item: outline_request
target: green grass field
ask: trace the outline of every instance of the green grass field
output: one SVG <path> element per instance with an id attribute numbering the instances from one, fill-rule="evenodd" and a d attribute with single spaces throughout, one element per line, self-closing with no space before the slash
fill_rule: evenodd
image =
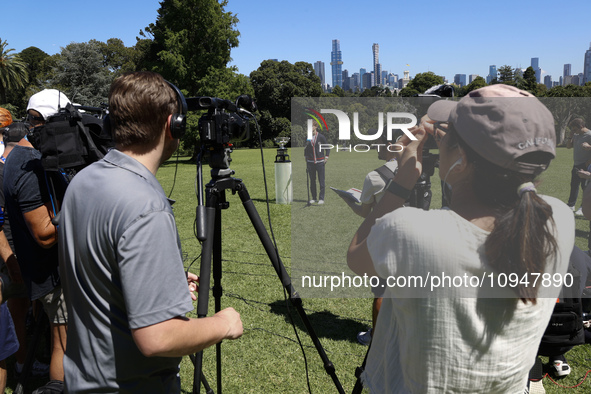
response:
<path id="1" fill-rule="evenodd" d="M 307 393 L 309 384 L 312 393 L 336 393 L 335 386 L 294 308 L 286 303 L 284 290 L 249 220 L 238 196 L 227 192 L 228 209 L 222 210 L 222 307 L 233 307 L 240 312 L 244 326 L 244 336 L 237 341 L 224 341 L 221 347 L 222 387 L 226 393 Z M 336 194 L 327 189 L 326 205 L 306 207 L 307 195 L 302 149 L 289 149 L 293 163 L 294 200 L 291 205 L 275 205 L 274 161 L 276 152 L 273 148 L 265 150 L 265 164 L 270 203 L 267 209 L 260 150 L 238 150 L 232 154 L 232 168 L 247 187 L 251 198 L 266 227 L 270 215 L 275 240 L 283 263 L 291 274 L 292 250 L 312 249 L 309 240 L 292 239 L 292 220 L 295 228 L 311 221 L 319 221 L 319 226 L 313 229 L 315 245 L 328 245 L 322 252 L 330 256 L 329 264 L 345 267 L 346 246 L 361 221 Z M 371 293 L 367 293 L 366 298 L 356 298 L 332 296 L 325 291 L 320 297 L 302 296 L 304 309 L 329 359 L 334 365 L 338 379 L 347 393 L 351 392 L 356 379 L 354 375 L 355 368 L 361 364 L 367 348 L 357 343 L 356 334 L 370 325 Z M 197 202 L 195 190 L 196 166 L 186 158 L 181 158 L 177 164 L 173 158 L 160 169 L 158 177 L 167 195 L 172 188 L 175 170 L 177 174 L 171 198 L 176 200 L 174 208 L 187 265 L 194 273 L 199 273 L 201 247 L 194 234 L 193 227 Z M 339 188 L 362 187 L 364 175 L 379 166 L 375 150 L 364 155 L 333 151 L 327 166 L 326 184 Z M 591 352 L 589 345 L 582 345 L 566 353 L 573 372 L 558 384 L 571 387 L 581 383 L 577 389 L 564 389 L 545 377 L 544 385 L 549 393 L 591 391 L 590 381 L 585 378 L 591 364 Z M 573 152 L 559 147 L 557 158 L 543 176 L 540 192 L 567 201 Z M 216 362 L 214 348 L 204 351 L 204 374 L 216 392 Z M 183 392 L 192 392 L 193 366 L 186 356 L 182 361 L 181 376 Z M 577 245 L 587 251 L 588 221 L 577 217 Z M 440 206 L 441 196 L 437 172 L 433 180 L 433 209 Z M 204 181 L 210 180 L 209 167 L 204 167 Z M 214 311 L 213 297 L 210 292 L 209 315 Z M 13 380 L 9 380 L 9 387 L 14 388 Z"/>

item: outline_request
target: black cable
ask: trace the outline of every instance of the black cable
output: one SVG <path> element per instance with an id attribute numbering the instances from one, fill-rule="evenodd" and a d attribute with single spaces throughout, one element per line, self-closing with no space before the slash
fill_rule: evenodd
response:
<path id="1" fill-rule="evenodd" d="M 274 233 L 271 220 L 270 207 L 266 174 L 264 157 L 263 146 L 260 128 L 257 119 L 253 116 L 258 134 L 262 165 L 264 185 L 265 189 L 266 203 L 269 227 L 269 231 L 271 236 L 276 254 L 280 262 L 280 258 Z M 283 290 L 286 306 L 288 310 L 288 315 L 298 342 L 302 351 L 305 365 L 306 377 L 309 394 L 312 393 L 310 384 L 309 369 L 306 353 L 300 338 L 290 309 L 286 290 L 284 286 Z"/>

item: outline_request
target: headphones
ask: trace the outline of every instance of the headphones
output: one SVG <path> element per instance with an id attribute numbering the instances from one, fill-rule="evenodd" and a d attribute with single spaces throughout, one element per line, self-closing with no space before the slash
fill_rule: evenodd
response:
<path id="1" fill-rule="evenodd" d="M 452 170 L 454 168 L 459 165 L 463 162 L 463 158 L 461 157 L 457 159 L 456 162 L 453 163 L 450 167 L 448 171 L 448 172 Z"/>
<path id="2" fill-rule="evenodd" d="M 177 139 L 181 139 L 184 135 L 186 131 L 186 122 L 187 104 L 186 100 L 184 96 L 178 87 L 168 81 L 166 81 L 169 86 L 173 89 L 177 97 L 178 105 L 182 113 L 173 113 L 170 122 L 170 127 L 172 138 Z"/>
<path id="3" fill-rule="evenodd" d="M 182 113 L 174 113 L 171 118 L 169 126 L 170 126 L 171 134 L 172 138 L 177 139 L 181 139 L 184 135 L 186 131 L 186 121 L 187 105 L 186 100 L 184 96 L 178 87 L 168 81 L 164 80 L 173 90 L 177 98 L 178 107 L 179 107 Z M 108 114 L 103 118 L 103 128 L 108 135 L 111 135 L 110 118 Z"/>

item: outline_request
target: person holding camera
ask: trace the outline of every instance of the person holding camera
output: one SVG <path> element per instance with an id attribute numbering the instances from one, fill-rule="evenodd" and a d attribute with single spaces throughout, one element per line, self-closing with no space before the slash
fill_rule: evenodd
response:
<path id="1" fill-rule="evenodd" d="M 66 344 L 68 318 L 58 268 L 57 229 L 52 221 L 56 214 L 56 206 L 60 203 L 53 198 L 47 181 L 48 175 L 41 164 L 41 153 L 35 149 L 25 136 L 13 148 L 4 165 L 4 195 L 7 215 L 10 222 L 15 251 L 30 300 L 39 300 L 49 319 L 51 335 L 51 357 L 49 373 L 51 387 L 61 387 L 63 383 L 63 356 Z M 27 105 L 27 123 L 30 128 L 42 127 L 49 118 L 70 102 L 63 93 L 55 89 L 45 89 L 31 96 Z"/>
<path id="2" fill-rule="evenodd" d="M 199 319 L 184 316 L 193 309 L 198 277 L 184 271 L 180 241 L 171 204 L 155 176 L 160 165 L 174 153 L 185 128 L 184 98 L 179 90 L 156 73 L 146 71 L 124 74 L 112 83 L 109 95 L 109 124 L 117 146 L 102 159 L 90 165 L 78 173 L 67 188 L 59 220 L 59 238 L 60 265 L 70 317 L 69 334 L 64 363 L 66 392 L 81 392 L 180 393 L 179 365 L 182 356 L 195 353 L 224 339 L 235 339 L 241 336 L 243 329 L 239 314 L 232 308 L 224 309 L 213 316 Z"/>
<path id="3" fill-rule="evenodd" d="M 566 204 L 554 198 L 538 194 L 533 182 L 536 176 L 545 170 L 555 155 L 555 134 L 553 116 L 543 104 L 529 93 L 507 85 L 497 84 L 474 90 L 458 102 L 441 100 L 431 105 L 421 126 L 412 129 L 417 141 L 405 137 L 398 142 L 405 145 L 395 178 L 386 186 L 386 194 L 355 234 L 348 251 L 348 265 L 357 274 L 399 278 L 470 277 L 469 284 L 453 282 L 444 287 L 388 287 L 383 300 L 362 381 L 371 392 L 491 392 L 514 393 L 523 392 L 543 334 L 561 287 L 546 287 L 528 280 L 542 274 L 565 276 L 574 243 L 574 217 Z M 440 177 L 454 189 L 449 208 L 428 211 L 402 206 L 421 173 L 422 147 L 428 133 L 434 135 L 440 150 Z M 492 280 L 515 275 L 521 279 L 513 286 Z M 482 286 L 473 287 L 473 278 L 483 278 Z"/>

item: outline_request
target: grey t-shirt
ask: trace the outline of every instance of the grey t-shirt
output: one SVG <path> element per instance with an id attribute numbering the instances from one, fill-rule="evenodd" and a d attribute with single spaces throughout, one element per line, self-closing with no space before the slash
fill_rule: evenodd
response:
<path id="1" fill-rule="evenodd" d="M 583 149 L 582 143 L 586 142 L 591 144 L 591 131 L 588 131 L 581 134 L 574 134 L 573 139 L 573 159 L 575 165 L 581 165 L 585 163 L 591 159 L 591 151 Z"/>
<path id="2" fill-rule="evenodd" d="M 76 175 L 66 191 L 59 223 L 59 239 L 60 271 L 68 304 L 69 322 L 67 349 L 64 360 L 66 391 L 80 393 L 112 392 L 125 393 L 169 393 L 180 392 L 178 368 L 181 359 L 173 357 L 144 357 L 132 339 L 131 330 L 159 323 L 185 314 L 193 309 L 183 265 L 180 244 L 171 205 L 153 174 L 139 162 L 116 150 L 112 150 L 100 161 L 94 163 Z"/>

